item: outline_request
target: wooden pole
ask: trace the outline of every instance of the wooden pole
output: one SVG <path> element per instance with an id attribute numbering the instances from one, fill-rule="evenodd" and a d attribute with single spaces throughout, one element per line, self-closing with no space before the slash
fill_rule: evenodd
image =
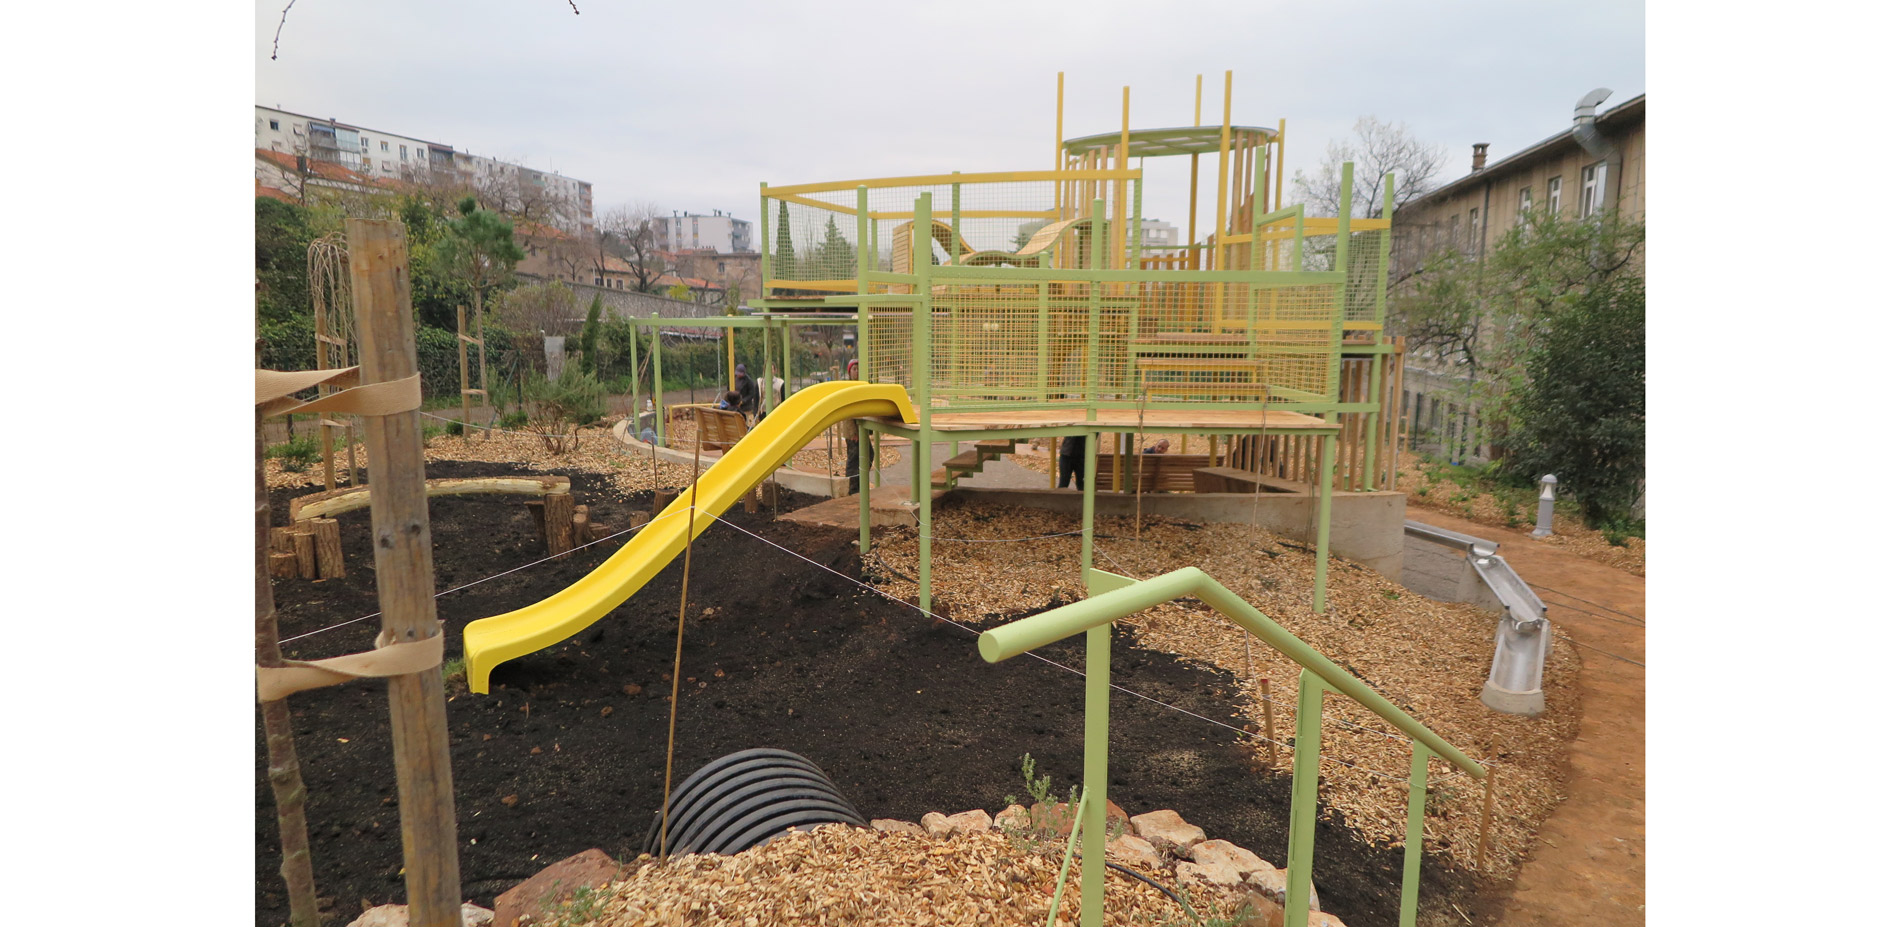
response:
<path id="1" fill-rule="evenodd" d="M 409 917 L 413 927 L 461 927 L 460 886 L 445 697 L 439 668 L 433 667 L 413 674 L 389 678 L 388 688 Z M 384 638 L 397 643 L 423 640 L 441 633 L 436 617 L 433 568 L 419 412 L 364 417 L 364 440 L 370 471 L 372 544 Z M 348 219 L 345 224 L 359 337 L 362 379 L 370 383 L 403 380 L 418 372 L 404 225 L 400 221 Z"/>
<path id="2" fill-rule="evenodd" d="M 460 377 L 460 385 L 462 436 L 465 443 L 471 439 L 472 420 L 469 397 L 469 369 L 467 351 L 469 341 L 466 329 L 466 308 L 458 304 L 456 317 L 457 323 L 457 348 Z"/>
<path id="3" fill-rule="evenodd" d="M 261 703 L 267 750 L 267 774 L 277 811 L 277 826 L 283 855 L 279 870 L 287 889 L 292 927 L 318 927 L 319 921 L 305 811 L 305 789 L 295 748 L 294 729 L 287 702 L 282 699 Z M 282 553 L 273 553 L 268 498 L 263 473 L 263 420 L 261 414 L 255 416 L 256 454 L 255 503 L 256 557 L 254 642 L 256 666 L 281 667 L 284 663 L 278 642 L 278 630 L 271 579 Z"/>
<path id="4" fill-rule="evenodd" d="M 1200 269 L 1199 252 L 1193 248 L 1197 241 L 1198 179 L 1198 165 L 1199 153 L 1195 152 L 1190 159 L 1190 195 L 1187 243 L 1190 247 L 1188 252 L 1190 269 Z M 1203 75 L 1197 74 L 1195 84 L 1194 126 L 1199 127 L 1201 123 L 1201 108 Z M 1210 467 L 1212 453 L 1210 449 Z"/>

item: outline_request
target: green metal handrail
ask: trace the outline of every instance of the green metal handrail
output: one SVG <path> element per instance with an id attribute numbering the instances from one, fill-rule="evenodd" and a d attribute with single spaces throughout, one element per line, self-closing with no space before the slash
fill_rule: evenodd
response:
<path id="1" fill-rule="evenodd" d="M 1105 795 L 1107 771 L 1109 663 L 1109 632 L 1113 621 L 1182 597 L 1196 597 L 1301 666 L 1296 728 L 1292 807 L 1290 811 L 1285 920 L 1286 927 L 1305 927 L 1308 920 L 1316 814 L 1322 698 L 1328 689 L 1353 699 L 1410 737 L 1413 751 L 1408 800 L 1407 831 L 1400 918 L 1401 927 L 1415 924 L 1427 763 L 1434 754 L 1481 781 L 1488 770 L 1198 568 L 1188 567 L 1142 581 L 1099 570 L 1088 570 L 1089 598 L 983 632 L 978 641 L 979 654 L 991 664 L 1080 633 L 1087 633 L 1084 790 Z M 1089 821 L 1084 835 L 1082 925 L 1091 927 L 1102 925 L 1105 875 L 1106 801 L 1082 809 Z"/>

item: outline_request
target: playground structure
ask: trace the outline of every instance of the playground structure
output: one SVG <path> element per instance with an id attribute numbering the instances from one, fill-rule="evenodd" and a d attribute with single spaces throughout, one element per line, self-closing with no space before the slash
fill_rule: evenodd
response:
<path id="1" fill-rule="evenodd" d="M 752 315 L 709 319 L 633 319 L 633 338 L 648 345 L 654 395 L 662 395 L 662 330 L 763 331 L 764 384 L 781 375 L 798 389 L 791 346 L 801 326 L 850 325 L 861 379 L 903 386 L 917 420 L 862 419 L 859 473 L 879 479 L 872 456 L 885 437 L 911 443 L 909 499 L 922 535 L 918 566 L 921 606 L 930 607 L 930 528 L 933 497 L 1023 440 L 1085 437 L 1083 520 L 1089 532 L 1097 491 L 1287 489 L 1289 480 L 1316 496 L 1313 541 L 1319 561 L 1312 603 L 1323 611 L 1333 493 L 1388 489 L 1399 434 L 1394 418 L 1403 344 L 1383 335 L 1390 220 L 1351 218 L 1352 164 L 1344 164 L 1337 217 L 1308 221 L 1304 205 L 1283 206 L 1285 128 L 1233 124 L 1230 73 L 1220 125 L 1201 125 L 1198 84 L 1193 127 L 1131 130 L 1126 87 L 1121 131 L 1064 139 L 1059 78 L 1054 170 L 929 175 L 760 187 L 765 290 Z M 1188 244 L 1144 245 L 1140 225 L 1146 160 L 1171 156 L 1189 160 Z M 1207 456 L 1141 454 L 1140 434 L 1206 435 Z M 1215 160 L 1213 228 L 1199 236 L 1201 156 Z M 930 447 L 944 442 L 976 442 L 932 473 Z M 870 546 L 870 494 L 859 493 L 860 549 Z M 1388 216 L 1394 179 L 1383 178 Z M 762 412 L 779 401 L 767 388 Z M 1093 567 L 1085 539 L 1082 570 Z"/>

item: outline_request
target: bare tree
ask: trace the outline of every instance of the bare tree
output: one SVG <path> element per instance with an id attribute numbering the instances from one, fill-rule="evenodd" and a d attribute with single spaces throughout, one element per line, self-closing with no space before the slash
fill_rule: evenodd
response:
<path id="1" fill-rule="evenodd" d="M 650 201 L 636 201 L 616 206 L 601 216 L 598 225 L 603 245 L 630 264 L 638 292 L 652 292 L 658 279 L 668 271 L 659 255 L 659 239 L 653 224 L 662 214 L 658 205 Z"/>
<path id="2" fill-rule="evenodd" d="M 1308 216 L 1336 217 L 1341 196 L 1340 184 L 1343 164 L 1349 161 L 1354 165 L 1352 208 L 1354 218 L 1380 218 L 1383 205 L 1383 175 L 1395 173 L 1394 206 L 1399 207 L 1433 189 L 1448 156 L 1443 146 L 1427 143 L 1412 136 L 1404 123 L 1385 123 L 1373 116 L 1363 116 L 1355 122 L 1351 139 L 1329 141 L 1324 161 L 1313 175 L 1297 169 L 1294 180 L 1297 196 L 1306 206 Z"/>
<path id="3" fill-rule="evenodd" d="M 515 331 L 536 332 L 551 334 L 565 331 L 578 312 L 578 302 L 573 290 L 559 280 L 532 286 L 521 286 L 504 294 L 497 318 L 506 327 Z"/>

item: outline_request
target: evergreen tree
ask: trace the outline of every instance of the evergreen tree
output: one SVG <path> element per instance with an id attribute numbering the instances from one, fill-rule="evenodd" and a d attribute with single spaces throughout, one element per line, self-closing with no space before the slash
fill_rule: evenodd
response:
<path id="1" fill-rule="evenodd" d="M 469 288 L 477 315 L 481 314 L 486 291 L 511 281 L 515 264 L 527 256 L 514 240 L 511 222 L 497 214 L 478 207 L 473 197 L 466 197 L 457 204 L 458 216 L 446 223 L 444 233 L 430 251 L 433 269 Z"/>
<path id="2" fill-rule="evenodd" d="M 779 279 L 791 279 L 795 278 L 796 258 L 793 248 L 790 225 L 788 203 L 781 200 L 777 223 L 774 251 L 772 258 L 772 277 Z"/>
<path id="3" fill-rule="evenodd" d="M 601 327 L 601 316 L 603 305 L 601 296 L 597 293 L 590 304 L 581 335 L 580 351 L 583 370 L 588 376 L 598 378 L 599 373 L 596 353 Z"/>

